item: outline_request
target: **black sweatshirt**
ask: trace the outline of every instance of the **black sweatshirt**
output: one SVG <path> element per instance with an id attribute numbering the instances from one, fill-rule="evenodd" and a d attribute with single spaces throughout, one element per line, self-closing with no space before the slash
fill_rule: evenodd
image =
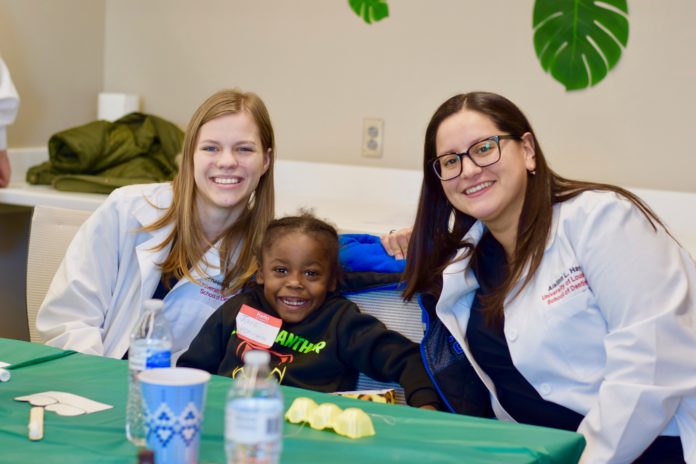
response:
<path id="1" fill-rule="evenodd" d="M 356 304 L 335 293 L 329 293 L 323 305 L 299 323 L 283 323 L 271 349 L 271 369 L 282 384 L 328 393 L 355 389 L 359 371 L 378 381 L 399 383 L 404 387 L 407 403 L 413 406 L 433 405 L 439 407 L 439 398 L 424 368 L 420 355 L 419 346 L 397 332 L 389 330 L 373 316 L 361 313 Z M 254 347 L 238 337 L 236 331 L 236 318 L 243 303 L 275 317 L 279 317 L 263 297 L 263 286 L 257 286 L 230 299 L 211 315 L 192 342 L 189 348 L 179 359 L 177 366 L 199 368 L 214 374 L 234 377 L 243 365 L 241 356 L 245 351 Z"/>

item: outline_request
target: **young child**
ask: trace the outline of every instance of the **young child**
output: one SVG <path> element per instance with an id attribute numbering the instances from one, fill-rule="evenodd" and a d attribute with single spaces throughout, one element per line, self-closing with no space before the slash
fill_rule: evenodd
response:
<path id="1" fill-rule="evenodd" d="M 309 214 L 276 219 L 268 225 L 257 254 L 258 269 L 255 286 L 229 300 L 211 315 L 191 344 L 189 350 L 178 360 L 178 366 L 195 367 L 216 374 L 235 377 L 242 368 L 243 353 L 252 349 L 262 349 L 271 352 L 272 371 L 282 384 L 324 392 L 354 390 L 360 372 L 380 381 L 397 381 L 404 387 L 407 403 L 413 406 L 439 406 L 439 398 L 423 366 L 418 345 L 396 332 L 389 330 L 377 319 L 361 312 L 354 303 L 334 292 L 340 270 L 338 259 L 339 242 L 337 232 L 333 227 Z"/>

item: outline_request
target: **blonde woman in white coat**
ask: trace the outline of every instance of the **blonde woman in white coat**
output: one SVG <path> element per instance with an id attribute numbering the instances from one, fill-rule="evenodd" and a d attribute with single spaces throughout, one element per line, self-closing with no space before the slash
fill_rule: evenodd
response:
<path id="1" fill-rule="evenodd" d="M 634 195 L 616 186 L 576 181 L 560 177 L 548 167 L 534 132 L 523 113 L 511 101 L 493 93 L 474 92 L 453 97 L 439 107 L 426 130 L 423 185 L 416 219 L 408 249 L 406 298 L 422 291 L 438 298 L 423 343 L 424 358 L 451 409 L 457 412 L 487 411 L 500 419 L 579 431 L 587 440 L 581 463 L 671 463 L 696 462 L 696 266 L 688 253 L 671 237 L 657 217 Z M 475 396 L 474 383 L 463 384 L 464 371 L 481 380 L 483 395 Z M 462 393 L 470 395 L 469 402 L 461 401 Z"/>
<path id="2" fill-rule="evenodd" d="M 19 97 L 13 83 L 8 68 L 0 56 L 0 188 L 5 187 L 9 184 L 11 172 L 7 151 L 7 143 L 6 126 L 14 122 L 17 112 L 19 104 Z"/>
<path id="3" fill-rule="evenodd" d="M 129 186 L 115 190 L 85 223 L 72 241 L 37 316 L 37 329 L 48 345 L 121 359 L 127 353 L 130 333 L 141 312 L 144 300 L 154 297 L 164 298 L 166 316 L 173 326 L 173 363 L 185 350 L 210 314 L 223 302 L 238 290 L 255 270 L 253 251 L 256 242 L 274 214 L 273 166 L 274 134 L 266 107 L 257 95 L 236 90 L 225 90 L 212 95 L 195 112 L 186 131 L 180 172 L 172 183 Z"/>

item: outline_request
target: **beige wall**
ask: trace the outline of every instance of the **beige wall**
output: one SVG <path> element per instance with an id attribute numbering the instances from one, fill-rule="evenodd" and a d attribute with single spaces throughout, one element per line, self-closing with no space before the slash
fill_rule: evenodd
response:
<path id="1" fill-rule="evenodd" d="M 97 94 L 103 86 L 104 24 L 105 0 L 0 0 L 0 53 L 8 65 L 21 99 L 20 110 L 16 121 L 8 130 L 9 147 L 45 146 L 49 136 L 57 131 L 93 120 L 96 116 Z"/>
<path id="2" fill-rule="evenodd" d="M 431 114 L 440 102 L 457 92 L 478 89 L 497 91 L 515 100 L 530 117 L 552 166 L 562 175 L 639 187 L 696 191 L 696 148 L 690 136 L 696 126 L 696 88 L 696 29 L 691 26 L 696 18 L 696 3 L 692 0 L 630 1 L 630 40 L 619 66 L 596 88 L 569 94 L 540 68 L 533 51 L 531 21 L 534 0 L 391 0 L 391 17 L 370 27 L 352 13 L 346 0 L 196 0 L 105 0 L 105 15 L 99 17 L 103 2 L 68 0 L 0 0 L 0 53 L 6 54 L 6 22 L 15 28 L 34 24 L 27 40 L 35 44 L 24 66 L 17 50 L 7 59 L 22 72 L 18 84 L 51 90 L 56 55 L 37 46 L 53 42 L 56 29 L 67 29 L 46 19 L 37 28 L 30 7 L 49 5 L 68 22 L 74 21 L 67 5 L 79 5 L 83 13 L 73 39 L 60 37 L 59 44 L 68 66 L 85 63 L 83 73 L 98 76 L 103 72 L 103 90 L 137 93 L 143 98 L 144 109 L 184 126 L 195 107 L 209 94 L 220 88 L 236 86 L 258 92 L 269 106 L 278 136 L 278 154 L 281 158 L 419 169 L 424 129 Z M 29 105 L 28 111 L 44 112 L 42 130 L 34 130 L 23 109 L 21 119 L 10 133 L 10 144 L 39 144 L 48 137 L 47 127 L 59 128 L 68 121 L 84 119 L 95 111 L 97 87 L 92 79 L 78 86 L 72 98 L 48 102 L 45 108 Z M 362 121 L 366 116 L 385 119 L 384 155 L 380 160 L 360 157 Z M 70 89 L 76 74 L 70 69 L 59 84 Z M 4 16 L 7 10 L 16 16 L 8 21 Z M 43 56 L 50 64 L 38 69 Z M 100 39 L 104 43 L 102 57 L 98 52 Z M 93 22 L 84 19 L 93 14 Z"/>

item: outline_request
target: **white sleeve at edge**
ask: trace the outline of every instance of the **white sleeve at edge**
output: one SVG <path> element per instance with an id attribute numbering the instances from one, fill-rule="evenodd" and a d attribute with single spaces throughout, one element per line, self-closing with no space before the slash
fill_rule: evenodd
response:
<path id="1" fill-rule="evenodd" d="M 696 267 L 688 254 L 660 227 L 655 231 L 642 213 L 628 201 L 605 195 L 594 207 L 578 232 L 578 255 L 587 279 L 607 322 L 608 334 L 605 340 L 607 359 L 605 379 L 600 387 L 596 405 L 589 411 L 578 430 L 587 438 L 587 446 L 580 463 L 625 463 L 636 459 L 664 429 L 676 414 L 693 428 L 695 419 L 692 412 L 678 413 L 683 396 L 694 398 L 696 390 Z M 682 436 L 687 429 L 680 427 Z"/>
<path id="2" fill-rule="evenodd" d="M 36 318 L 37 329 L 46 344 L 65 349 L 71 349 L 90 354 L 103 355 L 103 328 L 107 310 L 112 306 L 113 293 L 118 273 L 119 219 L 115 201 L 112 194 L 90 217 L 80 228 L 70 244 L 40 308 Z"/>

